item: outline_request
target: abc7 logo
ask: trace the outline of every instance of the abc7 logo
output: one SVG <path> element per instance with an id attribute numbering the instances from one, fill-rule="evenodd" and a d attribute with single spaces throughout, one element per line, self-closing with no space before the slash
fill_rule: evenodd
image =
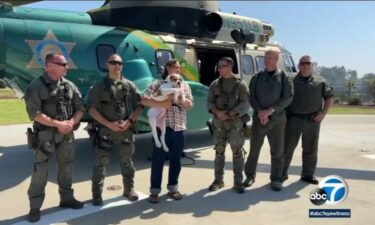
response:
<path id="1" fill-rule="evenodd" d="M 319 188 L 317 188 L 311 191 L 309 197 L 311 202 L 316 205 L 324 205 L 322 204 L 334 205 L 339 203 L 345 200 L 348 194 L 348 186 L 344 179 L 342 177 L 334 175 L 332 175 L 324 178 L 319 184 Z"/>

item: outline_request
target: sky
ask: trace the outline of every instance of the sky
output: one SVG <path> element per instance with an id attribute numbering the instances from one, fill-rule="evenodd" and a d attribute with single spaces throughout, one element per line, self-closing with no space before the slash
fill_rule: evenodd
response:
<path id="1" fill-rule="evenodd" d="M 331 67 L 336 65 L 343 66 L 347 69 L 357 70 L 359 78 L 367 73 L 375 73 L 375 30 L 373 24 L 375 20 L 375 1 L 220 1 L 219 4 L 221 11 L 230 13 L 235 12 L 239 15 L 253 17 L 272 24 L 276 34 L 271 39 L 284 45 L 293 55 L 295 62 L 303 55 L 307 54 L 312 56 L 313 60 L 317 62 L 319 66 Z M 29 7 L 65 10 L 72 11 L 84 11 L 101 6 L 104 1 L 43 1 L 26 5 Z"/>

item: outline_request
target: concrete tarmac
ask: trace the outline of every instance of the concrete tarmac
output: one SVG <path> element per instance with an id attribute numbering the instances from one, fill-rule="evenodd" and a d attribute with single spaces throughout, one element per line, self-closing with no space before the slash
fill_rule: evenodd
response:
<path id="1" fill-rule="evenodd" d="M 186 154 L 194 160 L 194 165 L 188 157 L 181 159 L 184 165 L 181 172 L 179 188 L 185 196 L 180 202 L 169 199 L 166 194 L 168 163 L 164 168 L 161 204 L 151 204 L 146 200 L 149 194 L 150 174 L 151 136 L 147 134 L 137 136 L 135 160 L 136 171 L 135 180 L 135 187 L 140 196 L 140 200 L 136 202 L 129 202 L 122 195 L 122 182 L 119 162 L 114 155 L 108 168 L 103 197 L 106 203 L 100 208 L 91 205 L 91 171 L 94 155 L 87 133 L 83 130 L 84 124 L 76 133 L 76 159 L 74 163 L 74 188 L 76 198 L 85 202 L 85 208 L 78 210 L 58 208 L 59 200 L 55 159 L 50 160 L 49 181 L 46 188 L 46 196 L 42 209 L 42 218 L 37 224 L 70 224 L 74 225 L 87 224 L 140 224 L 187 225 L 194 224 L 205 225 L 234 224 L 239 225 L 258 224 L 262 225 L 277 224 L 293 225 L 308 224 L 346 224 L 365 225 L 374 223 L 375 215 L 375 116 L 365 115 L 329 115 L 324 119 L 321 130 L 318 167 L 315 175 L 320 179 L 330 175 L 338 175 L 344 178 L 349 188 L 349 193 L 345 201 L 336 205 L 326 205 L 318 206 L 311 203 L 309 199 L 310 193 L 316 186 L 299 181 L 301 169 L 301 144 L 296 149 L 290 170 L 289 178 L 284 184 L 284 189 L 280 192 L 271 191 L 269 184 L 270 156 L 268 143 L 266 140 L 260 155 L 255 184 L 246 190 L 245 194 L 236 194 L 231 188 L 233 183 L 232 160 L 231 150 L 227 147 L 226 156 L 225 187 L 215 192 L 208 192 L 208 187 L 214 178 L 213 165 L 214 152 L 211 138 L 207 130 L 186 133 Z M 22 125 L 0 126 L 0 224 L 28 224 L 26 217 L 29 210 L 27 191 L 33 167 L 33 151 L 27 149 L 25 131 L 29 124 Z M 309 209 L 351 209 L 351 218 L 309 218 Z M 245 145 L 245 150 L 249 153 L 249 140 Z"/>

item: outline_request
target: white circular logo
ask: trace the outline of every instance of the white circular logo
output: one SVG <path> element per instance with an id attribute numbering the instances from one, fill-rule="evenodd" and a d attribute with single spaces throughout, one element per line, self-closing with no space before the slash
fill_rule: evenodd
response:
<path id="1" fill-rule="evenodd" d="M 349 190 L 348 185 L 345 180 L 341 177 L 336 175 L 331 175 L 322 179 L 319 183 L 319 188 L 321 188 L 326 193 L 327 197 L 325 204 L 332 205 L 338 204 L 339 203 L 345 200 L 348 194 Z"/>

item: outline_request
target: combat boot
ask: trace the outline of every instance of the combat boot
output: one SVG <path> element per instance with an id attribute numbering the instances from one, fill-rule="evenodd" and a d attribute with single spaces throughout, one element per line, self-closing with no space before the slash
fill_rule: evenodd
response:
<path id="1" fill-rule="evenodd" d="M 134 188 L 129 188 L 131 189 L 125 189 L 123 195 L 123 196 L 127 197 L 130 201 L 137 201 L 139 197 L 137 193 L 135 192 Z"/>
<path id="2" fill-rule="evenodd" d="M 40 210 L 38 209 L 31 209 L 29 212 L 28 216 L 28 220 L 31 224 L 32 223 L 36 222 L 40 220 Z"/>
<path id="3" fill-rule="evenodd" d="M 101 195 L 93 195 L 92 203 L 94 206 L 98 206 L 103 205 L 103 200 Z"/>
<path id="4" fill-rule="evenodd" d="M 64 208 L 78 209 L 83 208 L 84 205 L 83 202 L 79 201 L 74 198 L 73 199 L 66 201 L 61 201 L 59 205 L 59 207 Z"/>
<path id="5" fill-rule="evenodd" d="M 255 178 L 249 177 L 247 177 L 243 183 L 244 188 L 245 187 L 249 187 L 253 185 L 255 181 Z"/>
<path id="6" fill-rule="evenodd" d="M 209 186 L 208 190 L 209 188 L 209 191 L 217 191 L 219 189 L 224 187 L 224 182 L 222 181 L 216 181 L 216 180 Z"/>
<path id="7" fill-rule="evenodd" d="M 288 177 L 289 176 L 286 175 L 282 176 L 282 177 L 280 181 L 282 183 L 286 181 L 287 179 L 288 181 Z"/>
<path id="8" fill-rule="evenodd" d="M 245 192 L 245 188 L 243 184 L 236 184 L 233 186 L 233 190 L 236 192 L 241 194 Z"/>
<path id="9" fill-rule="evenodd" d="M 280 182 L 275 181 L 271 181 L 271 188 L 275 191 L 281 191 L 282 189 L 282 183 Z"/>

